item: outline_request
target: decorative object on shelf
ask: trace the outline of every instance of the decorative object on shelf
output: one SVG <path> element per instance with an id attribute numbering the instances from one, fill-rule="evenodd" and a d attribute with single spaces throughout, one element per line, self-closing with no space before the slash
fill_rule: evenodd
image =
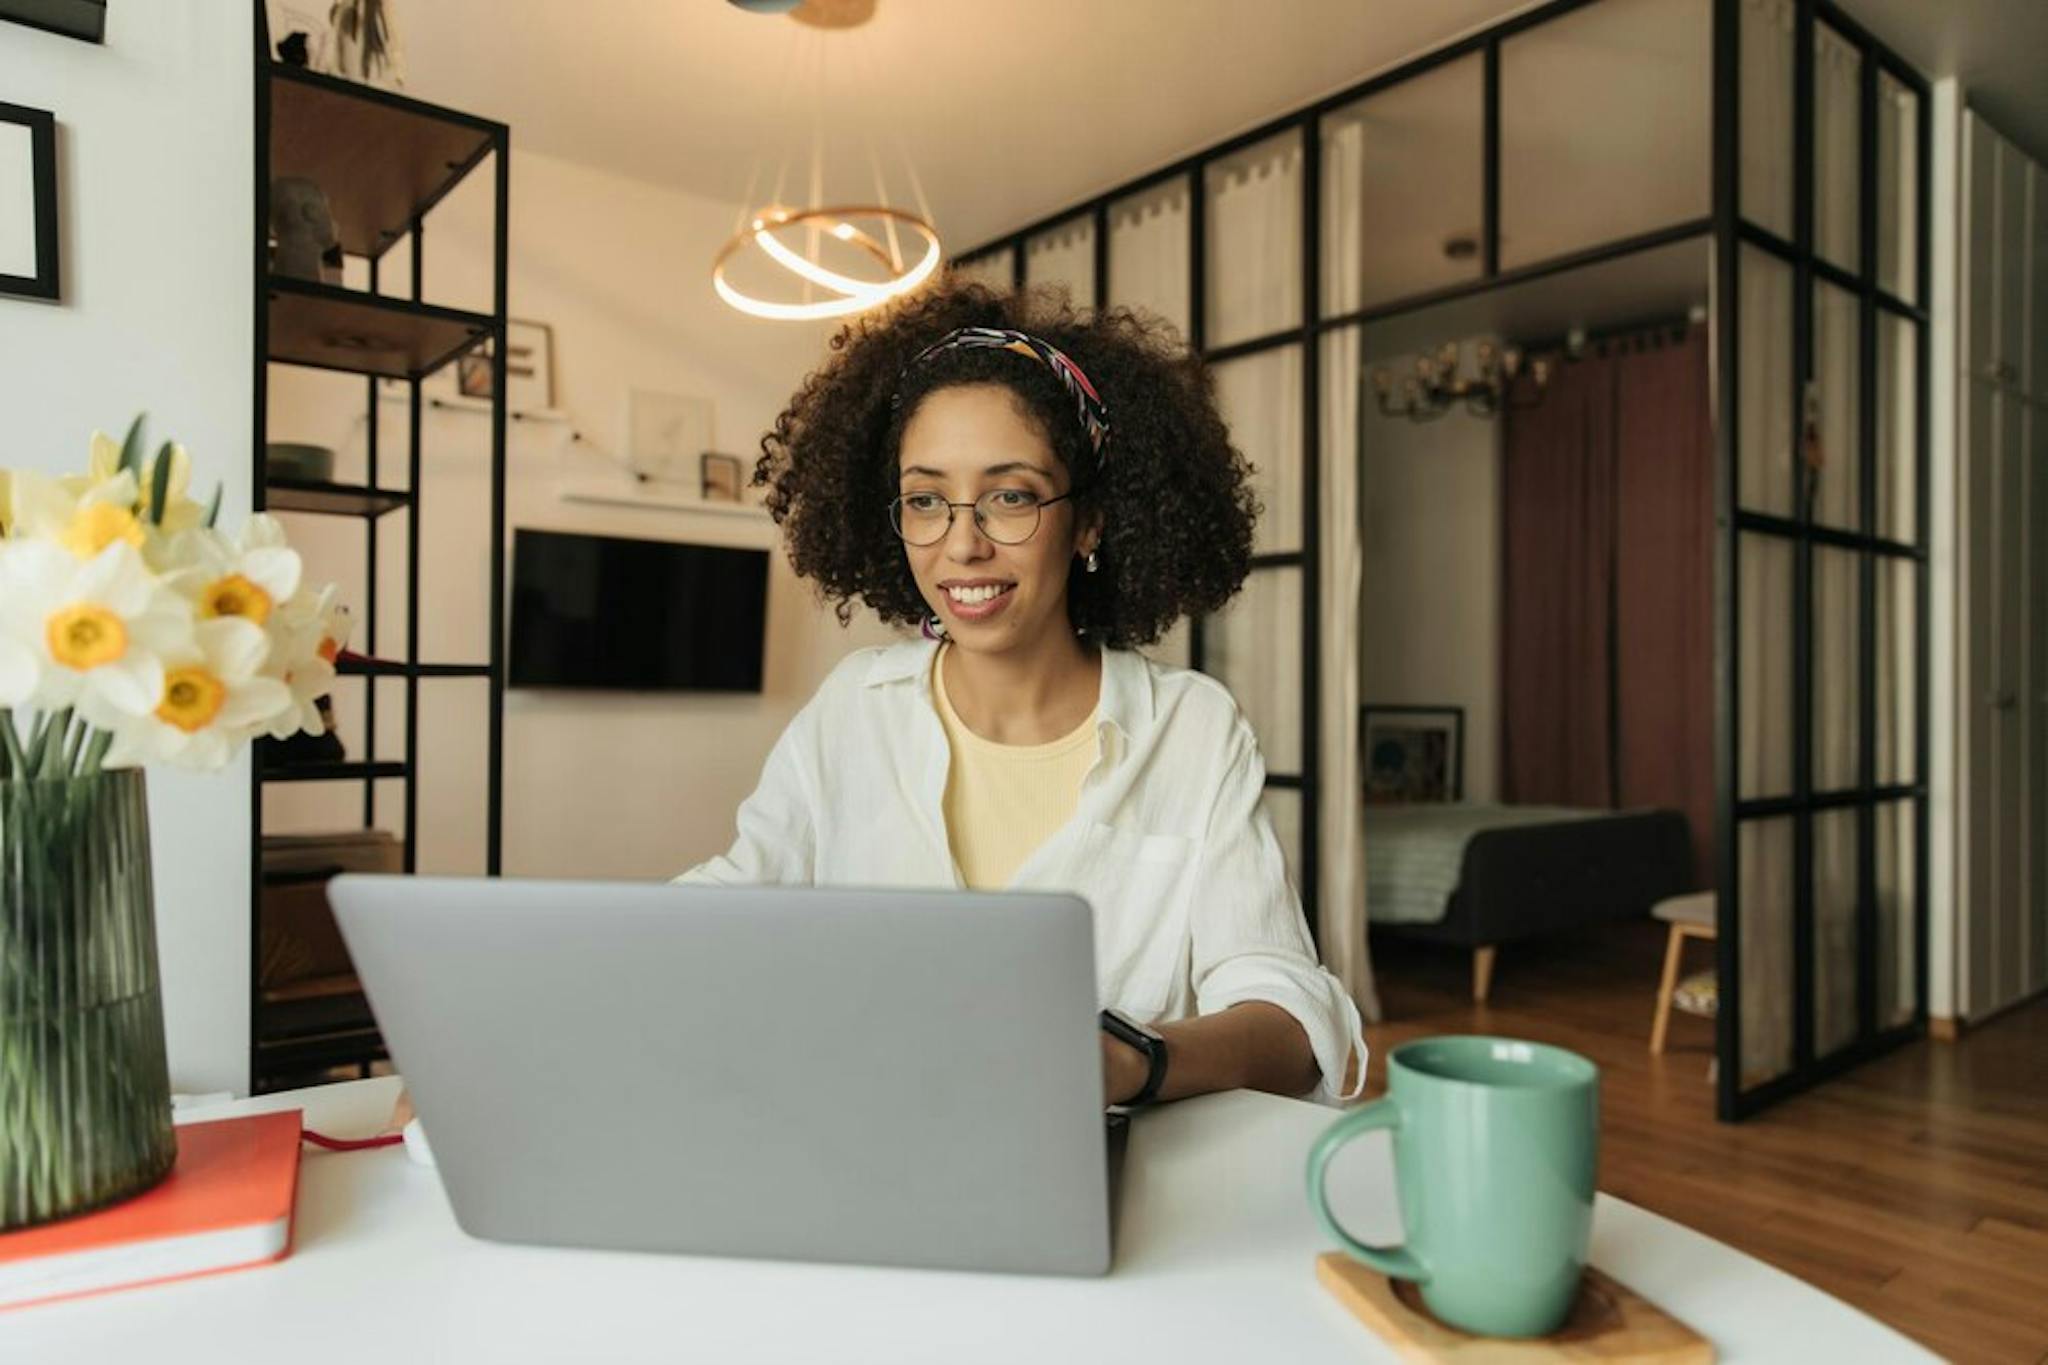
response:
<path id="1" fill-rule="evenodd" d="M 339 241 L 327 197 L 318 184 L 302 177 L 281 177 L 272 182 L 270 194 L 270 226 L 275 242 L 271 258 L 271 271 L 275 275 L 326 283 L 339 283 L 338 272 L 333 272 L 326 257 Z"/>
<path id="2" fill-rule="evenodd" d="M 340 75 L 379 87 L 396 90 L 404 87 L 404 61 L 396 24 L 393 0 L 333 0 L 329 13 L 329 25 L 332 35 L 335 71 Z"/>
<path id="3" fill-rule="evenodd" d="M 459 357 L 457 364 L 457 393 L 463 397 L 488 399 L 492 396 L 494 369 L 493 357 L 488 354 L 473 352 Z"/>
<path id="4" fill-rule="evenodd" d="M 791 148 L 774 162 L 785 168 L 808 161 L 807 193 L 801 206 L 783 201 L 783 176 L 778 172 L 771 199 L 763 205 L 753 197 L 766 159 L 757 163 L 732 234 L 712 262 L 712 288 L 731 308 L 770 320 L 806 320 L 844 316 L 872 309 L 919 288 L 938 268 L 944 252 L 914 167 L 897 140 L 902 177 L 919 209 L 918 214 L 894 206 L 871 135 L 860 147 L 845 147 L 844 153 L 865 162 L 872 171 L 872 198 L 866 187 L 840 198 L 827 197 L 827 130 L 851 129 L 860 122 L 830 104 L 822 82 L 809 89 L 811 117 L 801 121 L 810 147 Z M 847 30 L 860 27 L 873 17 L 874 0 L 806 0 L 788 11 L 788 17 L 813 30 Z M 779 6 L 741 5 L 761 13 L 783 13 Z M 816 52 L 813 38 L 803 43 L 807 59 Z"/>
<path id="5" fill-rule="evenodd" d="M 506 386 L 508 408 L 524 411 L 548 411 L 555 407 L 554 342 L 551 324 L 529 320 L 507 318 Z M 494 343 L 488 341 L 459 359 L 457 366 L 457 392 L 464 397 L 488 399 L 492 396 Z"/>
<path id="6" fill-rule="evenodd" d="M 60 298 L 58 204 L 54 115 L 48 112 L 0 102 L 0 293 L 52 301 Z"/>
<path id="7" fill-rule="evenodd" d="M 1500 346 L 1487 339 L 1474 344 L 1475 374 L 1461 375 L 1461 346 L 1456 342 L 1445 342 L 1436 352 L 1417 356 L 1411 376 L 1399 380 L 1391 366 L 1376 367 L 1371 377 L 1380 413 L 1389 417 L 1404 416 L 1419 422 L 1440 418 L 1461 402 L 1472 416 L 1490 418 L 1511 407 L 1530 407 L 1539 401 L 1551 377 L 1554 362 L 1548 357 L 1527 358 L 1527 385 L 1517 385 L 1516 379 L 1524 373 L 1524 351 L 1517 345 Z"/>
<path id="8" fill-rule="evenodd" d="M 106 0 L 0 0 L 0 19 L 96 44 L 104 42 Z"/>
<path id="9" fill-rule="evenodd" d="M 642 480 L 682 483 L 687 486 L 700 481 L 702 470 L 698 458 L 714 444 L 714 405 L 711 399 L 635 388 L 627 393 L 626 466 Z"/>
<path id="10" fill-rule="evenodd" d="M 1364 797 L 1368 803 L 1452 802 L 1462 800 L 1464 708 L 1458 707 L 1372 706 L 1361 707 L 1361 742 L 1364 759 Z"/>
<path id="11" fill-rule="evenodd" d="M 114 1203 L 157 1183 L 174 1161 L 143 772 L 145 762 L 217 770 L 255 734 L 287 735 L 318 721 L 312 705 L 334 675 L 324 648 L 336 610 L 333 588 L 308 587 L 276 521 L 257 515 L 234 538 L 213 529 L 214 511 L 188 498 L 189 458 L 171 441 L 146 458 L 140 417 L 121 444 L 96 433 L 86 474 L 55 479 L 30 469 L 1 470 L 0 607 L 0 1171 L 0 1230 L 29 1226 Z"/>
<path id="12" fill-rule="evenodd" d="M 265 445 L 265 468 L 267 477 L 316 482 L 332 481 L 336 454 L 332 448 L 316 444 L 272 441 Z"/>
<path id="13" fill-rule="evenodd" d="M 742 499 L 742 463 L 739 457 L 707 451 L 701 454 L 700 494 L 706 502 L 739 503 Z"/>

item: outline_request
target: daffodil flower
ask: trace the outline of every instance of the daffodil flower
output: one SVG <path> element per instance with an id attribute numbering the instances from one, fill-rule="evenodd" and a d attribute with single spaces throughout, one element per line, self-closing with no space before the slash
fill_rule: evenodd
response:
<path id="1" fill-rule="evenodd" d="M 150 574 L 138 551 L 124 540 L 114 540 L 92 558 L 81 560 L 60 543 L 16 540 L 0 564 L 0 633 L 36 660 L 38 679 L 29 703 L 48 712 L 71 706 L 90 724 L 108 730 L 155 707 L 163 692 L 163 656 L 188 646 L 192 630 L 191 608 Z"/>
<path id="2" fill-rule="evenodd" d="M 275 519 L 262 514 L 252 517 L 238 538 L 232 539 L 205 528 L 189 530 L 172 538 L 163 560 L 167 579 L 192 602 L 199 619 L 241 618 L 262 627 L 298 590 L 303 566 L 297 553 L 286 546 L 282 528 Z"/>
<path id="3" fill-rule="evenodd" d="M 62 546 L 79 560 L 92 559 L 113 542 L 122 542 L 140 551 L 147 541 L 147 532 L 135 513 L 136 491 L 133 475 L 125 471 L 108 480 L 77 488 L 71 480 L 53 479 L 31 470 L 18 470 L 12 477 L 13 533 L 16 537 L 48 542 Z"/>
<path id="4" fill-rule="evenodd" d="M 263 629 L 238 617 L 199 621 L 187 643 L 164 654 L 162 690 L 153 708 L 114 727 L 115 738 L 103 765 L 113 769 L 157 760 L 192 769 L 220 769 L 250 736 L 269 728 L 278 714 L 290 709 L 290 695 L 282 683 L 261 673 L 270 647 Z"/>
<path id="5" fill-rule="evenodd" d="M 130 479 L 136 495 L 129 503 L 141 520 L 160 526 L 166 535 L 204 525 L 207 518 L 206 509 L 185 495 L 190 483 L 190 458 L 183 447 L 173 441 L 144 461 L 140 479 Z M 124 474 L 120 467 L 122 443 L 102 432 L 93 433 L 86 476 L 72 476 L 62 481 L 77 495 L 119 479 Z M 156 516 L 153 500 L 158 460 L 167 459 L 165 507 L 162 517 Z"/>
<path id="6" fill-rule="evenodd" d="M 331 691 L 336 674 L 335 661 L 346 636 L 346 609 L 338 605 L 336 588 L 329 583 L 317 591 L 303 589 L 274 614 L 268 627 L 271 638 L 270 662 L 266 671 L 287 687 L 292 708 L 273 719 L 268 733 L 281 740 L 301 731 L 317 735 L 324 732 L 325 722 L 317 707 L 317 700 Z"/>

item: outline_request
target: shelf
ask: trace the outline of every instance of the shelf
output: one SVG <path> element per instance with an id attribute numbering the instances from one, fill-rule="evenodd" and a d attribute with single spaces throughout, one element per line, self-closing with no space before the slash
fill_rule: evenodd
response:
<path id="1" fill-rule="evenodd" d="M 393 761 L 381 762 L 344 761 L 334 762 L 268 765 L 258 768 L 258 780 L 265 782 L 293 782 L 359 780 L 370 778 L 401 778 L 406 776 L 405 763 Z"/>
<path id="2" fill-rule="evenodd" d="M 490 316 L 275 275 L 267 277 L 269 325 L 269 360 L 292 364 L 401 379 L 424 377 L 490 336 L 496 321 Z"/>
<path id="3" fill-rule="evenodd" d="M 560 497 L 566 501 L 642 507 L 649 510 L 698 512 L 740 518 L 769 524 L 773 521 L 766 508 L 756 504 L 718 502 L 684 496 L 640 492 L 628 489 L 570 487 L 561 490 Z"/>
<path id="4" fill-rule="evenodd" d="M 272 477 L 265 482 L 265 505 L 267 511 L 287 511 L 331 515 L 376 517 L 410 504 L 410 492 L 307 480 Z"/>
<path id="5" fill-rule="evenodd" d="M 480 665 L 445 663 L 426 663 L 411 665 L 404 662 L 379 660 L 361 661 L 342 660 L 337 663 L 336 671 L 339 676 L 383 677 L 400 678 L 411 676 L 423 678 L 489 678 L 491 670 L 488 665 Z"/>
<path id="6" fill-rule="evenodd" d="M 445 411 L 487 413 L 493 411 L 493 404 L 489 400 L 459 395 L 423 394 L 423 401 L 428 408 Z M 507 408 L 507 417 L 509 421 L 560 424 L 570 422 L 569 413 L 560 409 L 521 409 Z M 380 398 L 385 402 L 403 404 L 410 402 L 407 393 L 400 389 L 380 387 Z"/>
<path id="7" fill-rule="evenodd" d="M 503 125 L 338 78 L 275 63 L 270 66 L 270 176 L 301 176 L 316 182 L 327 196 L 344 253 L 379 257 L 489 153 L 494 141 L 505 133 Z"/>

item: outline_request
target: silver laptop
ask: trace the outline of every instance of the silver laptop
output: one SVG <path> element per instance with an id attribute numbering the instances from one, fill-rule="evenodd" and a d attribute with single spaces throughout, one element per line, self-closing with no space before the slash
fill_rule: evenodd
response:
<path id="1" fill-rule="evenodd" d="M 1073 896 L 621 884 L 342 875 L 328 891 L 380 1025 L 412 1093 L 458 1223 L 478 1238 L 550 1245 L 1002 1271 L 1101 1274 L 1110 1266 L 1110 1198 L 1090 909 Z"/>

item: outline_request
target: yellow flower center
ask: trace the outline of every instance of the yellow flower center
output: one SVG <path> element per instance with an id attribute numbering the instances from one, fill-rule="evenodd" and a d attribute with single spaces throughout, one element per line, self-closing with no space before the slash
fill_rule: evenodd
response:
<path id="1" fill-rule="evenodd" d="M 47 643 L 53 660 L 66 667 L 81 671 L 118 661 L 126 652 L 127 636 L 124 624 L 116 614 L 98 604 L 76 604 L 53 613 L 47 620 Z"/>
<path id="2" fill-rule="evenodd" d="M 163 699 L 155 712 L 159 719 L 188 733 L 198 732 L 212 722 L 226 700 L 227 688 L 222 681 L 201 667 L 189 666 L 169 670 L 166 675 Z"/>
<path id="3" fill-rule="evenodd" d="M 266 621 L 273 608 L 272 598 L 266 591 L 240 574 L 232 574 L 214 582 L 201 594 L 200 607 L 201 615 L 208 618 L 239 617 L 260 625 Z"/>
<path id="4" fill-rule="evenodd" d="M 90 503 L 78 509 L 57 539 L 79 559 L 92 559 L 115 541 L 123 541 L 139 549 L 144 545 L 144 533 L 141 525 L 132 512 L 110 503 Z"/>

